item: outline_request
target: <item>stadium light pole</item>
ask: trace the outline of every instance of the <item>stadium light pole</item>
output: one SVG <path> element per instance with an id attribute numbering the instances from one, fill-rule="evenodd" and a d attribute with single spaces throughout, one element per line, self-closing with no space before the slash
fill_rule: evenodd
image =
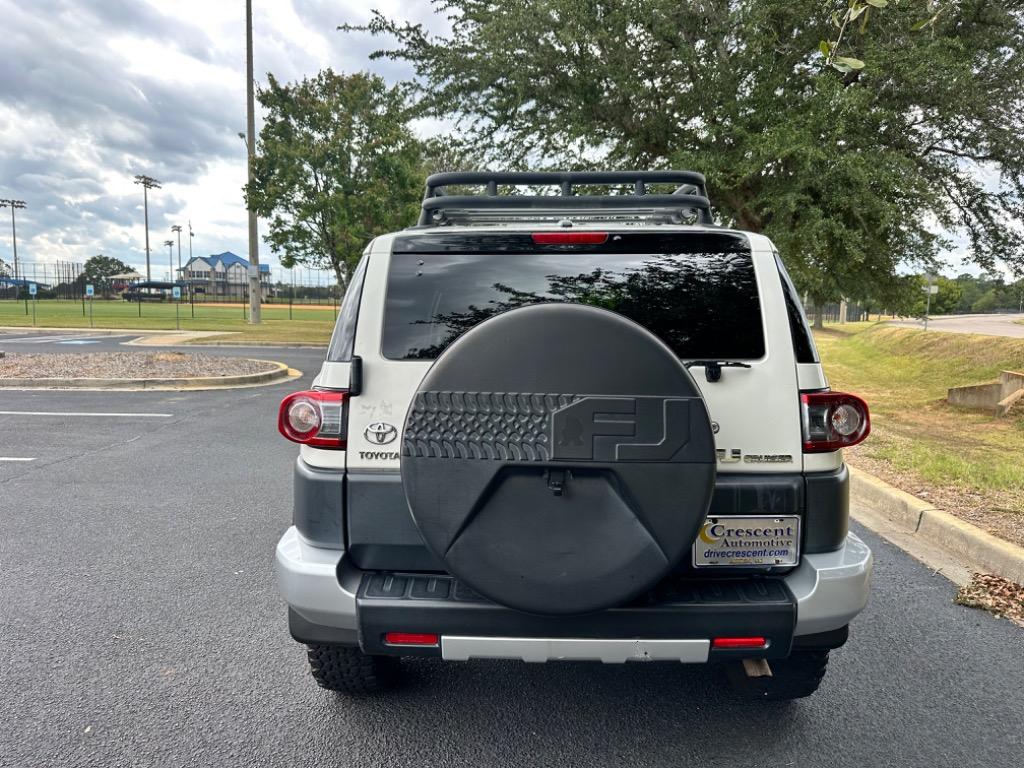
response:
<path id="1" fill-rule="evenodd" d="M 158 189 L 161 188 L 158 180 L 147 175 L 140 174 L 134 177 L 134 183 L 143 186 L 144 192 L 145 241 L 147 281 L 151 279 L 150 256 L 150 250 L 148 224 L 148 190 L 154 188 Z"/>
<path id="2" fill-rule="evenodd" d="M 246 28 L 247 84 L 246 94 L 247 100 L 247 178 L 250 189 L 254 180 L 255 141 L 254 76 L 253 53 L 252 12 L 252 0 L 246 0 Z M 248 232 L 250 272 L 249 276 L 250 292 L 250 324 L 259 324 L 261 320 L 261 292 L 259 268 L 257 217 L 251 206 L 247 204 L 248 212 Z"/>
<path id="3" fill-rule="evenodd" d="M 19 275 L 17 247 L 16 239 L 15 209 L 24 209 L 26 205 L 25 201 L 12 199 L 0 199 L 0 208 L 7 207 L 11 207 L 12 241 L 14 265 L 14 279 L 17 280 Z"/>
<path id="4" fill-rule="evenodd" d="M 182 225 L 171 225 L 171 231 L 177 234 L 178 258 L 178 276 L 180 280 L 182 267 L 181 262 L 181 239 Z"/>
<path id="5" fill-rule="evenodd" d="M 174 240 L 169 239 L 164 241 L 164 245 L 168 246 L 169 250 L 169 274 L 170 282 L 173 282 L 173 274 L 174 270 L 173 253 Z"/>

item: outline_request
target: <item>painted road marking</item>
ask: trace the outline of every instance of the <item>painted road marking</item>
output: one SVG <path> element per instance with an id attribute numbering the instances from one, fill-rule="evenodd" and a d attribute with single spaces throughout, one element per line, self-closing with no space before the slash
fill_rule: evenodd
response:
<path id="1" fill-rule="evenodd" d="M 0 462 L 30 462 L 36 460 L 35 458 L 21 457 L 0 457 Z"/>
<path id="2" fill-rule="evenodd" d="M 103 340 L 124 338 L 130 334 L 118 335 L 74 335 L 63 334 L 59 335 L 27 336 L 12 338 L 0 336 L 0 340 L 4 343 L 23 343 L 28 344 L 37 343 L 41 344 L 48 343 L 72 344 L 88 342 L 93 343 Z"/>
<path id="3" fill-rule="evenodd" d="M 48 416 L 71 417 L 97 417 L 120 418 L 171 418 L 174 414 L 162 413 L 130 413 L 124 412 L 120 413 L 92 412 L 49 412 L 27 411 L 0 411 L 0 415 L 15 416 Z"/>
<path id="4" fill-rule="evenodd" d="M 71 336 L 64 334 L 57 336 L 28 336 L 12 339 L 3 339 L 4 343 L 45 343 L 76 338 L 76 336 Z"/>

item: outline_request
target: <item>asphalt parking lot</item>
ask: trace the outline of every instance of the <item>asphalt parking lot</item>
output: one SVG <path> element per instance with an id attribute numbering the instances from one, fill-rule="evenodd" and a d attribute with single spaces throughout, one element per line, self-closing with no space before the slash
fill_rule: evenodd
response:
<path id="1" fill-rule="evenodd" d="M 1024 629 L 952 603 L 954 585 L 892 546 L 861 530 L 877 554 L 873 598 L 815 698 L 787 705 L 749 703 L 726 695 L 716 669 L 661 664 L 618 667 L 579 663 L 538 666 L 503 662 L 448 664 L 422 659 L 408 664 L 408 685 L 389 698 L 349 699 L 319 690 L 307 675 L 303 651 L 290 639 L 273 578 L 273 547 L 290 520 L 291 467 L 296 451 L 275 433 L 276 406 L 283 393 L 309 384 L 322 353 L 318 350 L 221 350 L 284 361 L 306 373 L 299 382 L 251 389 L 207 392 L 0 392 L 0 457 L 32 461 L 0 461 L 0 765 L 5 766 L 626 766 L 1017 766 L 1024 762 Z"/>

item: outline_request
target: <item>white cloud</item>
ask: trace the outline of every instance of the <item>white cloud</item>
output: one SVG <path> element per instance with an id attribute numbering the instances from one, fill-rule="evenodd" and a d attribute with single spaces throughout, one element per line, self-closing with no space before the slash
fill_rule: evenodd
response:
<path id="1" fill-rule="evenodd" d="M 229 250 L 247 253 L 246 216 L 241 189 L 245 179 L 245 153 L 237 134 L 245 125 L 245 49 L 244 2 L 97 0 L 86 4 L 70 0 L 0 0 L 4 31 L 0 39 L 0 196 L 26 199 L 29 207 L 19 213 L 19 257 L 28 261 L 83 260 L 100 251 L 139 267 L 145 262 L 141 188 L 131 182 L 136 173 L 149 173 L 164 184 L 150 196 L 150 238 L 154 265 L 165 263 L 166 251 L 157 245 L 168 237 L 170 224 L 192 222 L 198 255 Z M 257 81 L 270 71 L 281 80 L 295 80 L 329 66 L 342 71 L 373 69 L 392 81 L 410 74 L 400 63 L 368 61 L 367 54 L 381 43 L 367 35 L 336 32 L 337 24 L 367 21 L 371 7 L 421 22 L 432 19 L 430 5 L 392 1 L 366 4 L 355 0 L 254 0 L 254 44 Z M 9 260 L 9 231 L 0 226 L 0 257 Z M 276 264 L 266 245 L 261 245 L 261 259 Z"/>

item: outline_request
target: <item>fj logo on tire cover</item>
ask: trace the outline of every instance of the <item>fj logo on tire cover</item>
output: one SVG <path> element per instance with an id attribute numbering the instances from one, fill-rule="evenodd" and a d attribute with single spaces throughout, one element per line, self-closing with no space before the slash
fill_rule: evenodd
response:
<path id="1" fill-rule="evenodd" d="M 670 461 L 690 440 L 690 398 L 637 397 L 633 398 L 584 397 L 552 414 L 552 458 L 558 460 L 611 461 Z"/>

